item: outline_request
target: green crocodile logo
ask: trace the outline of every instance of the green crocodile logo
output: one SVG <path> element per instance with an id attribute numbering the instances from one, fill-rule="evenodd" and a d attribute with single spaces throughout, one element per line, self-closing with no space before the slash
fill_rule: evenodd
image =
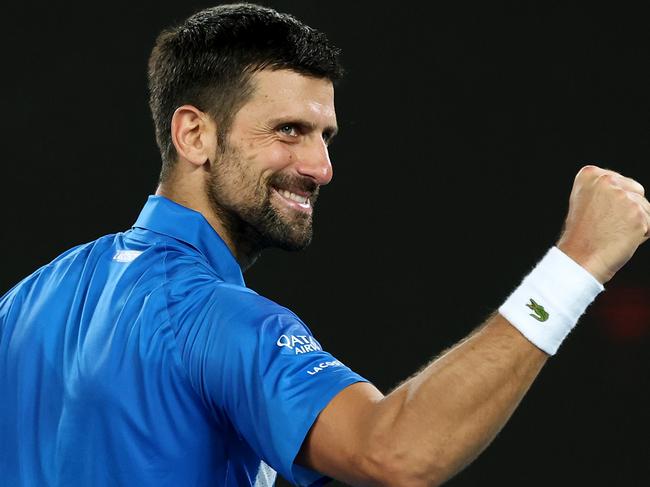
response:
<path id="1" fill-rule="evenodd" d="M 525 305 L 532 310 L 534 314 L 531 313 L 530 316 L 541 322 L 547 321 L 549 317 L 549 313 L 545 310 L 543 306 L 542 306 L 537 303 L 531 298 L 529 304 Z"/>

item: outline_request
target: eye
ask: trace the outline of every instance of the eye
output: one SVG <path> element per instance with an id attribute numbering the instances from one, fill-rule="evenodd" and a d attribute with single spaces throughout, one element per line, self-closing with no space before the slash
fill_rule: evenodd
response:
<path id="1" fill-rule="evenodd" d="M 290 136 L 291 137 L 295 137 L 299 135 L 298 130 L 296 126 L 292 124 L 286 124 L 279 127 L 279 131 L 284 135 Z"/>

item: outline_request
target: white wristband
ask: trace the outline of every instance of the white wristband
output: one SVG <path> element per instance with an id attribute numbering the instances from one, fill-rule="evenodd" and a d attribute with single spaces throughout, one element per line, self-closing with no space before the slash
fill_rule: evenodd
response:
<path id="1" fill-rule="evenodd" d="M 562 342 L 574 327 L 580 317 L 595 298 L 605 288 L 589 272 L 556 247 L 552 247 L 543 258 L 501 306 L 498 311 L 530 341 L 548 354 L 554 355 Z"/>

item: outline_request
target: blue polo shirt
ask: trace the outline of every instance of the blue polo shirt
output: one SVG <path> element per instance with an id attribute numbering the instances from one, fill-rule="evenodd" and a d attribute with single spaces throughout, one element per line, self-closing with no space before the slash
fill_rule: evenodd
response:
<path id="1" fill-rule="evenodd" d="M 128 231 L 106 236 L 69 250 L 21 281 L 0 299 L 0 484 L 10 486 L 273 486 L 277 472 L 295 485 L 321 485 L 328 479 L 294 463 L 294 459 L 317 415 L 340 390 L 363 379 L 324 350 L 308 328 L 294 313 L 246 288 L 239 266 L 227 247 L 201 214 L 161 196 L 150 196 L 134 226 Z"/>

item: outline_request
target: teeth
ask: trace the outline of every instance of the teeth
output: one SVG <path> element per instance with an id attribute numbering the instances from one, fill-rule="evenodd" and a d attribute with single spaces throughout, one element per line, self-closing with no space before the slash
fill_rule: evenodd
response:
<path id="1" fill-rule="evenodd" d="M 287 190 L 279 190 L 279 193 L 284 197 L 291 200 L 304 205 L 308 203 L 309 199 L 306 197 L 299 195 L 298 195 Z"/>

